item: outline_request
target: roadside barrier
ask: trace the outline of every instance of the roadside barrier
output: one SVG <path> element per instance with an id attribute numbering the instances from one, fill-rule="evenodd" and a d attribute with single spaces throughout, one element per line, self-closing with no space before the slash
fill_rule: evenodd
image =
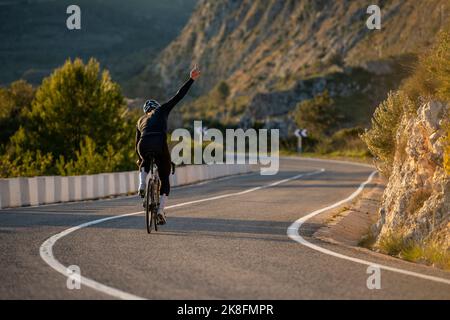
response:
<path id="1" fill-rule="evenodd" d="M 92 175 L 74 176 L 41 176 L 28 178 L 24 177 L 4 179 L 0 179 L 0 209 L 5 208 L 26 206 L 97 199 L 109 197 L 136 193 L 138 186 L 138 170 L 127 172 L 105 173 Z M 191 165 L 176 168 L 175 175 L 171 175 L 171 186 L 180 186 L 218 178 L 231 175 L 247 173 L 252 171 L 252 165 L 242 164 L 243 165 L 231 164 L 215 164 L 211 165 Z"/>

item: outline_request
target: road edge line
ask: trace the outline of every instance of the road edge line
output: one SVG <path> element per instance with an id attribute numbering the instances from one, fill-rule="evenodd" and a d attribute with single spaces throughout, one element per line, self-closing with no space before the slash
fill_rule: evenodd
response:
<path id="1" fill-rule="evenodd" d="M 369 266 L 375 266 L 385 270 L 419 278 L 432 281 L 450 285 L 450 280 L 443 278 L 427 275 L 411 271 L 401 269 L 387 266 L 382 264 L 372 262 L 365 260 L 344 255 L 316 245 L 304 239 L 299 233 L 299 231 L 302 225 L 311 218 L 331 209 L 338 207 L 350 201 L 360 194 L 368 183 L 370 183 L 377 171 L 373 171 L 369 176 L 365 182 L 361 183 L 357 190 L 353 192 L 350 196 L 331 205 L 314 211 L 306 215 L 292 223 L 287 230 L 287 234 L 289 238 L 303 245 L 321 253 L 345 260 Z"/>

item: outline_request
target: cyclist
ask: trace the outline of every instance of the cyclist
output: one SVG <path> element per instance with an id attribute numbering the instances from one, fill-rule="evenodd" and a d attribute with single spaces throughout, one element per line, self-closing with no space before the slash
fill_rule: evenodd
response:
<path id="1" fill-rule="evenodd" d="M 147 175 L 150 170 L 150 164 L 147 158 L 145 160 L 145 155 L 150 152 L 154 152 L 155 156 L 155 161 L 158 168 L 158 173 L 161 181 L 160 198 L 160 205 L 157 212 L 159 223 L 166 224 L 164 209 L 166 205 L 170 191 L 170 184 L 169 179 L 171 168 L 171 158 L 166 138 L 168 116 L 173 108 L 187 93 L 192 84 L 200 75 L 200 71 L 197 65 L 191 70 L 189 80 L 184 84 L 174 97 L 165 103 L 161 105 L 155 100 L 147 100 L 143 107 L 144 115 L 138 120 L 137 125 L 135 145 L 136 152 L 139 158 L 137 162 L 139 166 L 139 189 L 138 194 L 143 198 L 145 194 L 146 182 Z"/>

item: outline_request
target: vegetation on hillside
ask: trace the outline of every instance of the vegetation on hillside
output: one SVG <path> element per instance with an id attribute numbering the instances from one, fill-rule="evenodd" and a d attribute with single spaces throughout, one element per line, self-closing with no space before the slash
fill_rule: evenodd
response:
<path id="1" fill-rule="evenodd" d="M 120 170 L 132 169 L 135 156 L 133 148 L 134 128 L 136 117 L 128 112 L 119 85 L 111 80 L 108 70 L 101 71 L 98 62 L 92 58 L 85 65 L 79 58 L 73 61 L 69 59 L 63 66 L 57 69 L 35 90 L 26 82 L 18 82 L 1 91 L 3 104 L 11 107 L 3 109 L 0 121 L 9 123 L 9 127 L 16 130 L 13 134 L 6 132 L 2 135 L 2 145 L 0 163 L 0 177 L 54 174 L 66 175 L 73 174 L 88 174 Z"/>
<path id="2" fill-rule="evenodd" d="M 35 95 L 35 89 L 30 84 L 23 80 L 12 82 L 8 87 L 2 88 L 0 86 L 0 127 L 2 128 L 0 132 L 0 153 L 5 150 L 2 150 L 9 139 L 19 128 L 20 124 L 23 123 L 27 113 L 31 110 L 31 104 Z"/>
<path id="3" fill-rule="evenodd" d="M 373 32 L 365 27 L 367 2 L 361 0 L 347 1 L 326 1 L 306 0 L 298 1 L 270 0 L 260 1 L 246 0 L 238 1 L 219 0 L 200 2 L 180 36 L 167 47 L 158 58 L 164 82 L 170 85 L 171 81 L 190 61 L 197 60 L 202 62 L 206 81 L 201 86 L 201 94 L 205 94 L 213 88 L 222 80 L 230 80 L 236 93 L 247 94 L 259 90 L 287 90 L 299 79 L 319 73 L 330 73 L 348 66 L 360 66 L 369 62 L 376 62 L 378 67 L 368 69 L 388 69 L 381 59 L 388 59 L 406 53 L 413 53 L 428 45 L 442 24 L 446 11 L 446 0 L 424 0 L 419 3 L 414 0 L 399 0 L 383 1 L 380 5 L 383 11 L 383 27 L 381 31 Z M 417 18 L 421 15 L 431 17 L 425 21 Z"/>
<path id="4" fill-rule="evenodd" d="M 364 61 L 359 53 L 373 53 L 373 46 L 367 46 L 365 40 L 378 37 L 364 29 L 364 41 L 348 47 L 341 40 L 342 34 L 335 29 L 350 12 L 357 18 L 352 18 L 347 35 L 348 41 L 357 38 L 363 6 L 347 7 L 348 3 L 318 4 L 311 0 L 295 3 L 272 0 L 265 7 L 261 2 L 247 1 L 226 4 L 224 0 L 215 2 L 206 10 L 200 5 L 179 38 L 164 51 L 154 65 L 146 63 L 146 71 L 135 77 L 144 60 L 152 58 L 153 53 L 147 52 L 147 45 L 139 40 L 142 35 L 155 40 L 154 47 L 162 46 L 164 40 L 151 28 L 164 26 L 158 19 L 139 35 L 129 36 L 137 25 L 149 25 L 149 19 L 135 9 L 126 30 L 118 31 L 115 37 L 104 36 L 105 26 L 94 17 L 108 14 L 107 25 L 117 22 L 120 11 L 119 0 L 114 0 L 103 13 L 94 10 L 95 15 L 86 17 L 85 23 L 91 28 L 87 41 L 81 33 L 57 33 L 62 45 L 46 55 L 37 49 L 36 54 L 30 54 L 29 46 L 17 48 L 34 58 L 23 64 L 39 69 L 49 67 L 48 63 L 86 49 L 64 46 L 68 37 L 74 37 L 76 45 L 80 41 L 98 54 L 100 61 L 108 61 L 116 74 L 125 75 L 128 89 L 160 99 L 162 84 L 169 93 L 187 63 L 197 59 L 205 71 L 203 79 L 192 90 L 203 94 L 197 99 L 188 101 L 181 109 L 185 127 L 192 125 L 192 120 L 203 120 L 205 125 L 223 129 L 227 127 L 282 128 L 286 133 L 281 142 L 283 148 L 295 151 L 296 139 L 293 135 L 293 126 L 308 128 L 310 136 L 304 140 L 305 151 L 329 155 L 367 157 L 369 149 L 376 158 L 380 170 L 388 175 L 395 145 L 394 137 L 399 120 L 405 112 L 413 112 L 421 98 L 428 94 L 445 100 L 450 92 L 448 62 L 448 33 L 441 36 L 440 45 L 427 57 L 421 59 L 414 73 L 399 92 L 392 92 L 374 113 L 371 129 L 361 135 L 367 146 L 359 139 L 375 106 L 409 74 L 403 64 L 408 65 L 414 60 L 415 42 L 406 37 L 407 52 L 390 49 L 371 57 L 374 61 Z M 92 60 L 85 64 L 80 60 L 69 61 L 44 80 L 41 86 L 35 87 L 22 80 L 0 89 L 0 153 L 1 157 L 0 174 L 4 176 L 46 174 L 80 174 L 133 168 L 132 134 L 136 114 L 126 108 L 119 85 L 113 82 L 107 72 L 101 72 L 98 62 Z M 37 27 L 28 44 L 50 35 Z M 430 20 L 426 33 L 431 39 L 439 22 Z M 228 17 L 235 17 L 237 12 L 242 13 L 232 26 L 221 29 Z M 315 34 L 322 44 L 333 44 L 333 50 L 328 50 L 306 36 Z M 149 0 L 148 6 L 158 5 L 158 10 L 165 10 L 174 4 L 157 4 Z M 424 3 L 419 6 L 434 16 L 437 11 Z M 385 23 L 395 30 L 400 26 L 390 17 Z M 386 4 L 386 11 L 403 4 L 397 1 Z M 6 23 L 0 29 L 1 34 L 13 33 Z M 3 45 L 13 47 L 14 39 L 6 36 Z M 119 71 L 125 60 L 130 62 L 126 72 Z M 145 2 L 133 0 L 132 8 L 137 8 Z M 21 9 L 12 5 L 7 9 L 16 12 Z M 92 2 L 93 8 L 100 8 L 98 0 Z M 30 21 L 25 20 L 23 28 L 28 29 Z M 113 53 L 114 57 L 104 57 L 105 52 Z M 395 35 L 378 33 L 390 39 Z M 214 16 L 215 9 L 224 15 Z M 180 6 L 174 13 L 182 15 Z M 58 8 L 65 6 L 63 1 L 57 4 Z M 44 40 L 41 48 L 49 48 Z M 331 31 L 319 33 L 319 28 Z M 450 161 L 447 151 L 445 163 Z M 44 15 L 50 22 L 54 18 Z M 430 0 L 431 4 L 442 0 Z"/>
<path id="5" fill-rule="evenodd" d="M 450 174 L 449 152 L 450 148 L 450 28 L 440 32 L 434 45 L 426 52 L 420 58 L 411 77 L 407 79 L 398 91 L 392 92 L 386 100 L 379 105 L 374 114 L 371 128 L 362 134 L 362 138 L 375 158 L 376 164 L 380 172 L 387 178 L 391 178 L 389 187 L 404 191 L 406 187 L 411 193 L 401 191 L 401 198 L 405 206 L 398 209 L 396 201 L 389 200 L 383 204 L 385 210 L 394 210 L 395 215 L 401 217 L 389 225 L 387 231 L 383 233 L 385 226 L 388 222 L 383 222 L 383 231 L 377 235 L 373 229 L 363 242 L 369 239 L 374 239 L 378 241 L 368 241 L 370 247 L 375 246 L 378 251 L 411 261 L 420 262 L 448 269 L 450 268 L 450 256 L 447 244 L 439 237 L 439 232 L 445 233 L 447 224 L 445 218 L 448 213 L 445 204 L 446 191 L 445 183 L 442 187 L 432 180 L 446 178 L 442 170 L 442 166 Z M 392 175 L 393 168 L 398 171 L 399 162 L 401 167 L 404 161 L 411 161 L 411 151 L 407 159 L 405 149 L 409 134 L 404 128 L 400 130 L 403 121 L 415 120 L 418 116 L 416 111 L 426 103 L 431 101 L 440 102 L 444 104 L 437 120 L 446 133 L 442 137 L 444 144 L 443 164 L 433 161 L 437 169 L 427 176 L 422 176 L 420 180 L 427 181 L 417 185 L 411 184 L 408 175 L 418 172 L 408 172 L 408 174 Z M 420 221 L 431 225 L 430 229 L 426 229 L 401 223 L 409 217 L 415 222 L 420 211 Z M 429 156 L 428 153 L 417 148 L 413 150 L 417 157 Z M 441 225 L 434 221 L 439 214 L 443 221 Z M 417 233 L 421 237 L 412 237 L 413 232 Z M 431 188 L 426 184 L 437 184 Z M 394 156 L 397 163 L 394 168 Z M 408 230 L 405 234 L 402 227 Z"/>
<path id="6" fill-rule="evenodd" d="M 345 120 L 344 114 L 340 112 L 337 106 L 336 100 L 331 98 L 328 92 L 324 92 L 315 96 L 314 98 L 300 102 L 292 113 L 296 123 L 299 128 L 307 128 L 308 132 L 308 137 L 304 139 L 305 151 L 309 152 L 313 152 L 320 155 L 325 155 L 364 158 L 369 155 L 366 147 L 359 137 L 363 129 L 359 127 L 343 127 Z"/>
<path id="7" fill-rule="evenodd" d="M 424 101 L 435 100 L 444 102 L 450 104 L 450 32 L 448 31 L 441 31 L 437 38 L 436 44 L 424 54 L 420 58 L 411 77 L 405 81 L 400 90 L 391 93 L 386 101 L 382 102 L 376 110 L 372 119 L 372 127 L 362 135 L 362 138 L 375 158 L 378 169 L 387 177 L 389 177 L 393 159 L 396 148 L 396 132 L 403 115 L 413 115 L 415 112 Z M 450 141 L 447 137 L 447 147 Z M 448 159 L 448 154 L 443 158 Z M 449 160 L 444 160 L 445 163 Z"/>
<path id="8" fill-rule="evenodd" d="M 339 121 L 340 116 L 335 106 L 333 99 L 331 99 L 327 91 L 325 91 L 312 99 L 303 101 L 297 105 L 294 115 L 297 125 L 301 128 L 308 128 L 309 133 L 314 137 L 320 138 L 327 135 L 330 135 Z"/>
<path id="9" fill-rule="evenodd" d="M 418 52 L 429 46 L 444 22 L 445 14 L 448 8 L 445 0 L 408 1 L 398 0 L 380 2 L 383 14 L 382 30 L 372 31 L 365 27 L 367 3 L 361 0 L 349 1 L 287 1 L 281 0 L 253 1 L 249 0 L 237 1 L 218 0 L 200 2 L 183 31 L 158 57 L 151 70 L 160 77 L 148 76 L 149 70 L 146 78 L 169 87 L 176 85 L 174 81 L 191 61 L 199 61 L 203 68 L 203 79 L 193 89 L 193 96 L 198 98 L 185 103 L 182 112 L 186 127 L 194 119 L 231 126 L 250 127 L 280 128 L 282 146 L 289 152 L 295 152 L 296 140 L 293 134 L 296 126 L 293 115 L 299 102 L 317 99 L 327 88 L 340 117 L 335 120 L 336 127 L 319 139 L 312 136 L 304 140 L 305 150 L 317 153 L 354 155 L 360 157 L 368 156 L 367 148 L 357 136 L 361 129 L 370 125 L 370 119 L 376 106 L 385 99 L 389 91 L 398 89 L 401 82 L 410 75 L 412 64 L 416 61 Z M 218 87 L 225 82 L 229 88 L 229 96 L 216 100 Z M 344 145 L 345 139 L 352 140 L 348 148 Z M 429 20 L 418 20 L 419 16 L 428 16 Z M 305 128 L 314 127 L 315 123 L 309 123 Z M 331 143 L 341 138 L 342 143 Z M 340 130 L 346 130 L 333 137 Z"/>

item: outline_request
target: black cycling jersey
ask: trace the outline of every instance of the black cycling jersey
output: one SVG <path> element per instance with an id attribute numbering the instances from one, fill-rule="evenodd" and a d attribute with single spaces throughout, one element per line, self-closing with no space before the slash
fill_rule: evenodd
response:
<path id="1" fill-rule="evenodd" d="M 144 115 L 138 120 L 137 125 L 135 147 L 136 145 L 136 152 L 138 152 L 137 146 L 141 138 L 149 134 L 156 133 L 160 133 L 164 135 L 167 134 L 167 125 L 168 117 L 171 111 L 176 104 L 186 95 L 194 80 L 190 78 L 179 90 L 176 95 L 167 102 L 163 104 L 152 112 L 148 113 Z"/>
<path id="2" fill-rule="evenodd" d="M 175 96 L 155 110 L 142 116 L 138 121 L 136 131 L 136 140 L 135 144 L 136 152 L 141 160 L 139 169 L 140 172 L 143 167 L 148 174 L 151 165 L 145 157 L 150 152 L 154 152 L 159 175 L 161 182 L 160 195 L 164 194 L 168 196 L 170 192 L 170 181 L 169 179 L 171 167 L 171 160 L 166 138 L 167 130 L 167 123 L 169 114 L 173 108 L 187 93 L 194 81 L 193 79 L 189 79 L 180 89 Z"/>

